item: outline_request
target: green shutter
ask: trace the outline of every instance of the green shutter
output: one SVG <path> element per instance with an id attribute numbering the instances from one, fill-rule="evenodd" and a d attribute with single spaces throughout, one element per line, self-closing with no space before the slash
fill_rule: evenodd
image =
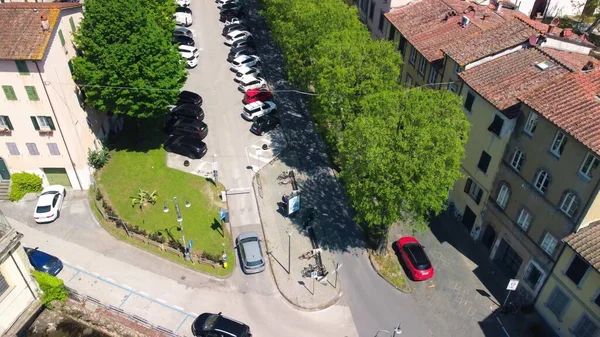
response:
<path id="1" fill-rule="evenodd" d="M 61 42 L 61 45 L 64 46 L 65 44 L 65 40 L 61 29 L 60 31 L 59 29 L 58 34 L 59 38 Z"/>
<path id="2" fill-rule="evenodd" d="M 39 97 L 36 90 L 35 86 L 25 86 L 25 89 L 27 93 L 29 100 L 34 101 L 39 101 Z"/>
<path id="3" fill-rule="evenodd" d="M 40 127 L 36 116 L 31 116 L 30 118 L 33 124 L 35 130 L 40 130 Z"/>
<path id="4" fill-rule="evenodd" d="M 14 130 L 14 129 L 9 117 L 8 116 L 4 116 L 5 120 L 6 123 L 8 128 L 10 129 L 8 130 Z"/>
<path id="5" fill-rule="evenodd" d="M 74 73 L 74 70 L 73 63 L 72 59 L 68 61 L 68 66 L 73 77 Z"/>
<path id="6" fill-rule="evenodd" d="M 10 100 L 17 100 L 15 92 L 12 86 L 8 85 L 3 85 L 2 88 L 7 99 Z"/>
<path id="7" fill-rule="evenodd" d="M 22 75 L 29 75 L 30 73 L 28 69 L 26 61 L 18 60 L 19 61 L 15 61 L 15 63 L 19 73 Z"/>
<path id="8" fill-rule="evenodd" d="M 45 117 L 48 125 L 49 125 L 50 130 L 56 130 L 55 126 L 51 117 Z"/>
<path id="9" fill-rule="evenodd" d="M 71 18 L 70 16 L 69 21 L 71 27 L 71 31 L 74 32 L 76 31 L 76 27 L 72 16 Z"/>

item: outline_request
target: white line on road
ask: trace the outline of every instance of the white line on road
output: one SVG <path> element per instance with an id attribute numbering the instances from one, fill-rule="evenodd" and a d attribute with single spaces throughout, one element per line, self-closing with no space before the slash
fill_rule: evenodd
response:
<path id="1" fill-rule="evenodd" d="M 164 300 L 159 298 L 155 298 L 155 300 L 161 303 L 166 304 L 168 303 Z"/>
<path id="2" fill-rule="evenodd" d="M 199 316 L 200 315 L 194 312 L 191 312 L 187 314 L 190 314 L 188 315 L 195 317 Z"/>
<path id="3" fill-rule="evenodd" d="M 185 310 L 181 307 L 173 305 L 172 307 L 181 311 L 183 311 Z"/>
<path id="4" fill-rule="evenodd" d="M 122 287 L 133 291 L 133 288 L 125 284 L 121 284 Z"/>
<path id="5" fill-rule="evenodd" d="M 80 270 L 84 271 L 86 270 L 82 267 L 78 265 L 75 266 L 75 267 Z"/>
<path id="6" fill-rule="evenodd" d="M 104 277 L 99 277 L 102 279 L 111 283 L 116 283 L 113 279 Z"/>
<path id="7" fill-rule="evenodd" d="M 146 297 L 150 297 L 150 295 L 144 292 L 140 292 L 137 294 L 139 294 Z"/>
<path id="8" fill-rule="evenodd" d="M 100 278 L 100 274 L 93 272 L 89 272 L 90 274 L 98 278 Z"/>

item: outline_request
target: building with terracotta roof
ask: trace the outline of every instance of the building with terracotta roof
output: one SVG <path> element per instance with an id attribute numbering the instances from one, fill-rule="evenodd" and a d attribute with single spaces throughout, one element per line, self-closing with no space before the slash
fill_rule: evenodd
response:
<path id="1" fill-rule="evenodd" d="M 0 7 L 0 83 L 2 89 L 0 96 L 0 132 L 2 139 L 0 146 L 0 176 L 3 181 L 10 180 L 11 173 L 22 171 L 32 172 L 42 176 L 45 184 L 58 184 L 75 189 L 88 189 L 91 179 L 91 171 L 87 163 L 88 149 L 95 149 L 101 146 L 98 140 L 103 134 L 105 119 L 102 115 L 95 113 L 88 114 L 84 109 L 82 101 L 83 94 L 73 80 L 71 59 L 77 54 L 72 38 L 82 17 L 82 5 L 77 3 L 2 3 Z"/>

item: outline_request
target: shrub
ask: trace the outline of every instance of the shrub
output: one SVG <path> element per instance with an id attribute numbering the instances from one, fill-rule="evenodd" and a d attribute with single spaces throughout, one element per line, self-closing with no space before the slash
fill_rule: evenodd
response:
<path id="1" fill-rule="evenodd" d="M 51 302 L 55 300 L 61 301 L 65 302 L 68 296 L 68 291 L 65 286 L 62 280 L 58 278 L 47 273 L 33 270 L 32 274 L 38 283 L 43 293 L 40 300 L 42 304 L 51 309 L 53 308 Z"/>
<path id="2" fill-rule="evenodd" d="M 99 188 L 96 188 L 95 193 L 95 197 L 96 201 L 101 201 L 99 200 L 103 199 L 103 196 Z"/>
<path id="3" fill-rule="evenodd" d="M 88 149 L 88 164 L 92 167 L 96 169 L 99 169 L 106 165 L 110 157 L 110 153 L 108 149 L 107 148 L 103 148 L 100 150 L 94 151 L 90 149 Z"/>
<path id="4" fill-rule="evenodd" d="M 201 255 L 202 258 L 216 263 L 220 263 L 222 260 L 222 255 L 219 253 L 212 253 L 204 251 L 203 251 Z"/>
<path id="5" fill-rule="evenodd" d="M 133 208 L 135 205 L 139 205 L 140 210 L 141 209 L 145 206 L 149 204 L 155 205 L 154 204 L 156 203 L 157 199 L 157 191 L 155 190 L 151 192 L 147 191 L 148 190 L 139 189 L 138 194 L 134 197 L 130 197 L 132 202 L 131 204 Z"/>
<path id="6" fill-rule="evenodd" d="M 12 183 L 9 198 L 12 201 L 17 201 L 23 198 L 26 193 L 34 192 L 38 192 L 42 191 L 42 183 L 43 181 L 41 177 L 35 174 L 24 172 L 19 172 L 21 173 L 16 173 L 11 176 Z"/>

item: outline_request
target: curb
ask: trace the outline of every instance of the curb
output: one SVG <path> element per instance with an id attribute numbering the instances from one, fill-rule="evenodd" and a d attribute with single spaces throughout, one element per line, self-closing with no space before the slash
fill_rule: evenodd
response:
<path id="1" fill-rule="evenodd" d="M 409 291 L 404 291 L 393 284 L 382 275 L 377 269 L 374 264 L 372 260 L 372 255 L 369 251 L 368 254 L 368 258 L 372 268 L 378 276 L 382 278 L 384 280 L 390 285 L 394 288 L 402 293 L 406 294 L 410 294 L 412 293 L 412 289 L 408 283 L 405 285 L 408 287 Z M 407 279 L 408 281 L 408 276 Z"/>
<path id="2" fill-rule="evenodd" d="M 270 262 L 269 264 L 269 268 L 273 277 L 273 279 L 279 292 L 284 299 L 295 308 L 304 311 L 311 312 L 323 310 L 337 303 L 340 299 L 343 293 L 341 290 L 341 283 L 338 279 L 338 283 L 340 286 L 340 290 L 336 296 L 331 300 L 321 305 L 314 307 L 309 307 L 303 306 L 295 302 L 284 294 L 280 287 L 276 277 L 273 270 L 273 265 L 271 257 L 269 257 Z M 252 179 L 252 189 L 255 196 L 256 204 L 263 234 L 265 247 L 268 252 L 269 250 L 268 243 L 265 232 L 259 203 L 256 188 L 256 182 L 257 174 Z M 277 157 L 276 160 L 280 160 Z M 271 163 L 275 162 L 273 160 Z M 262 169 L 257 172 L 259 172 L 263 169 Z"/>

